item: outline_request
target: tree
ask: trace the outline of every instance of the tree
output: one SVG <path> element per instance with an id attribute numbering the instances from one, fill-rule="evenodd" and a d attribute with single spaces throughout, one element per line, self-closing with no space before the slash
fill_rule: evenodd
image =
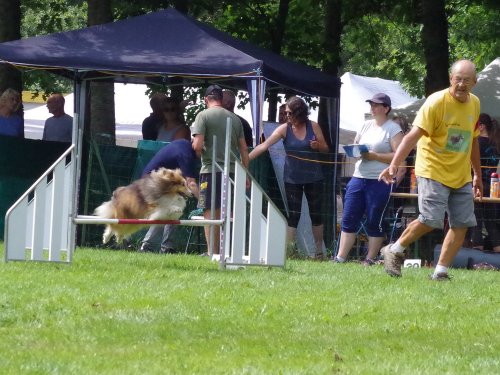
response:
<path id="1" fill-rule="evenodd" d="M 3 42 L 20 39 L 21 10 L 20 9 L 20 0 L 0 0 L 0 42 Z M 22 91 L 22 82 L 21 73 L 15 68 L 7 64 L 0 64 L 0 92 L 2 92 L 8 88 L 12 88 L 20 92 Z"/>
<path id="2" fill-rule="evenodd" d="M 426 67 L 426 75 L 424 80 L 425 88 L 425 95 L 427 96 L 437 91 L 445 88 L 449 86 L 448 70 L 449 66 L 448 23 L 445 10 L 445 0 L 421 0 L 422 8 L 422 43 L 424 52 Z"/>
<path id="3" fill-rule="evenodd" d="M 340 54 L 341 46 L 340 44 L 343 27 L 341 13 L 342 15 L 342 0 L 327 0 L 325 3 L 324 29 L 323 54 L 323 71 L 334 76 L 338 76 L 340 68 L 341 62 Z M 318 117 L 318 122 L 322 127 L 324 134 L 329 134 L 328 141 L 330 147 L 336 142 L 330 129 L 324 129 L 328 121 L 326 103 L 325 99 L 321 99 L 320 102 Z"/>
<path id="4" fill-rule="evenodd" d="M 114 86 L 113 82 L 91 82 L 90 87 L 90 131 L 92 139 L 97 139 L 100 143 L 115 144 L 116 140 L 115 131 L 115 116 L 114 93 Z M 113 21 L 111 7 L 111 0 L 88 0 L 88 22 L 89 26 L 102 24 Z"/>
<path id="5" fill-rule="evenodd" d="M 21 27 L 21 37 L 27 37 L 36 36 L 82 28 L 86 26 L 87 14 L 87 3 L 83 0 L 23 0 L 21 4 L 21 12 L 22 16 Z M 30 70 L 23 73 L 23 79 L 24 89 L 32 92 L 34 97 L 41 95 L 44 99 L 50 94 L 56 92 L 65 93 L 73 91 L 73 83 L 70 79 L 39 70 Z"/>

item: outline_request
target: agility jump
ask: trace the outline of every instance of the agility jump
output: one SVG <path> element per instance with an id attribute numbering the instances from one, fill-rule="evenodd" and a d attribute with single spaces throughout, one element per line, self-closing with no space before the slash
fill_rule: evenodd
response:
<path id="1" fill-rule="evenodd" d="M 221 219 L 199 220 L 158 220 L 136 219 L 106 219 L 94 216 L 77 215 L 77 190 L 80 172 L 75 161 L 78 156 L 73 144 L 19 199 L 7 212 L 5 222 L 5 261 L 38 261 L 71 263 L 76 245 L 76 224 L 142 224 L 146 225 L 161 224 L 168 224 L 194 226 L 215 225 L 221 226 L 221 248 L 220 265 L 222 269 L 232 265 L 239 266 L 255 265 L 283 267 L 285 263 L 286 231 L 286 219 L 240 162 L 236 158 L 234 181 L 231 181 L 225 167 L 223 191 L 224 208 L 233 207 L 234 215 L 231 220 L 231 210 L 223 209 Z M 247 196 L 246 185 L 247 178 L 251 180 L 250 198 Z M 226 138 L 226 165 L 229 161 L 229 146 Z M 267 201 L 266 210 L 262 207 Z"/>

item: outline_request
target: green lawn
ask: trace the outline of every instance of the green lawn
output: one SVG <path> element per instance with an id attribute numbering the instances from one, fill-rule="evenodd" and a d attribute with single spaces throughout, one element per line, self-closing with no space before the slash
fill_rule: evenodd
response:
<path id="1" fill-rule="evenodd" d="M 500 374 L 500 272 L 452 270 L 453 282 L 432 282 L 427 279 L 430 269 L 406 270 L 402 279 L 389 278 L 380 266 L 366 268 L 354 263 L 344 265 L 297 260 L 287 262 L 286 269 L 247 268 L 239 271 L 218 271 L 218 265 L 198 256 L 145 254 L 84 248 L 76 250 L 73 265 L 0 261 L 0 365 L 2 374 L 410 374 Z"/>

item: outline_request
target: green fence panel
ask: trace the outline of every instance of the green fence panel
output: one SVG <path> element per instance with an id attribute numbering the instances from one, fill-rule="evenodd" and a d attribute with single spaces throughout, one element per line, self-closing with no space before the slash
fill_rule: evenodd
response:
<path id="1" fill-rule="evenodd" d="M 38 140 L 22 139 L 14 137 L 0 136 L 0 229 L 0 240 L 3 240 L 4 235 L 5 215 L 7 211 L 19 198 L 61 155 L 69 146 L 69 144 L 58 142 L 51 142 Z"/>

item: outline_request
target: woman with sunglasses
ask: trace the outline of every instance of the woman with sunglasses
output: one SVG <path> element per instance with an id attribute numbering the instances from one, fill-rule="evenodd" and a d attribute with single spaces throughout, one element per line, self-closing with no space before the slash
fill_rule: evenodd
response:
<path id="1" fill-rule="evenodd" d="M 157 141 L 170 142 L 177 139 L 185 139 L 190 140 L 190 132 L 189 127 L 185 124 L 183 116 L 178 103 L 173 97 L 166 97 L 162 99 L 162 107 L 164 119 L 158 131 Z"/>
<path id="2" fill-rule="evenodd" d="M 286 122 L 282 124 L 262 143 L 257 146 L 249 155 L 249 160 L 253 160 L 266 151 L 274 144 L 282 139 L 286 154 L 284 169 L 284 181 L 289 212 L 287 238 L 288 242 L 295 241 L 297 228 L 301 213 L 303 192 L 307 199 L 312 226 L 312 231 L 316 248 L 314 259 L 324 259 L 323 246 L 323 218 L 322 214 L 323 182 L 324 178 L 321 165 L 317 157 L 319 153 L 327 153 L 329 149 L 319 124 L 308 119 L 308 107 L 304 100 L 298 97 L 292 97 L 287 100 L 285 110 Z"/>
<path id="3" fill-rule="evenodd" d="M 163 121 L 160 125 L 158 132 L 157 141 L 169 142 L 169 150 L 175 154 L 174 151 L 182 147 L 185 147 L 185 144 L 181 142 L 172 143 L 173 141 L 183 139 L 190 141 L 190 131 L 184 121 L 181 108 L 178 102 L 173 97 L 160 97 L 160 106 L 163 116 Z M 163 254 L 176 252 L 173 242 L 174 234 L 177 229 L 176 225 L 151 225 L 143 240 L 139 252 L 149 252 L 155 251 L 155 247 L 160 243 L 159 238 L 161 237 L 160 253 Z M 145 173 L 149 173 L 149 170 L 145 170 Z M 171 164 L 175 161 L 170 160 Z M 187 144 L 190 146 L 190 142 Z"/>

